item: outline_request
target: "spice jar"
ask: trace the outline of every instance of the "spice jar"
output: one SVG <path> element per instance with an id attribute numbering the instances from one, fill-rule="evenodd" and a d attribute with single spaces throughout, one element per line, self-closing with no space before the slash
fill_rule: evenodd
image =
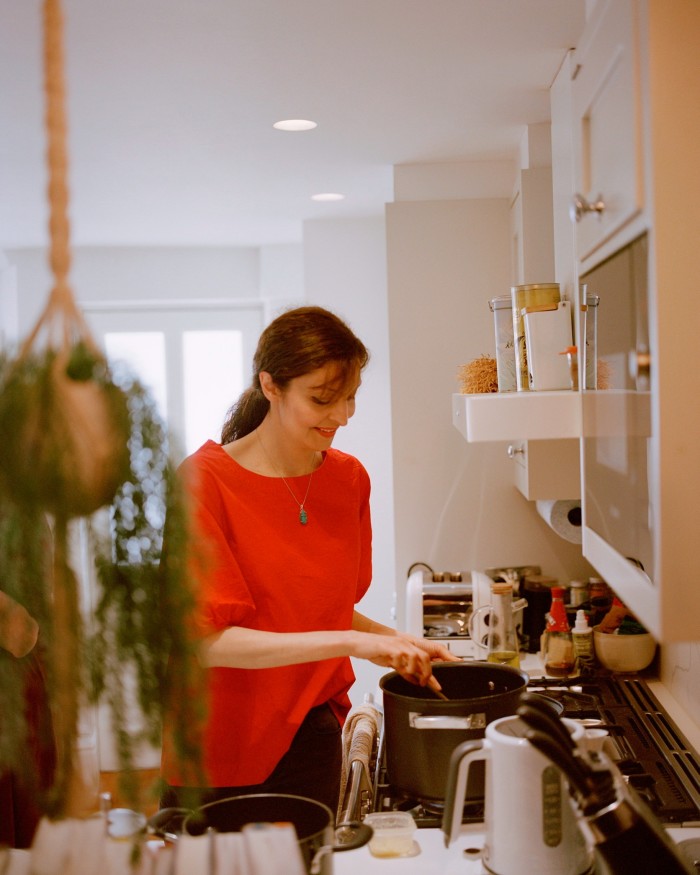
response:
<path id="1" fill-rule="evenodd" d="M 570 581 L 569 598 L 570 607 L 577 607 L 587 602 L 589 597 L 588 590 L 588 585 L 584 581 L 576 580 Z"/>

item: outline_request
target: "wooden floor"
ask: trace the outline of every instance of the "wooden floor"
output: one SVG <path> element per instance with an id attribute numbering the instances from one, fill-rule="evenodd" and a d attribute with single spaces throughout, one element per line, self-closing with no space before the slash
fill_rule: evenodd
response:
<path id="1" fill-rule="evenodd" d="M 149 816 L 158 810 L 157 785 L 160 773 L 158 769 L 140 769 L 132 773 L 137 795 L 138 803 L 136 804 L 128 798 L 124 791 L 121 772 L 100 772 L 100 793 L 109 792 L 112 797 L 112 807 L 119 807 L 134 808 Z"/>

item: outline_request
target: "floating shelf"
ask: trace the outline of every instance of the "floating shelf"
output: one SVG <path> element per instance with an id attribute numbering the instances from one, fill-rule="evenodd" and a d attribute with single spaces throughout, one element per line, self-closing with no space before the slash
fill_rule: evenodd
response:
<path id="1" fill-rule="evenodd" d="M 477 442 L 519 440 L 544 440 L 564 438 L 580 438 L 582 431 L 581 392 L 563 391 L 524 392 L 479 394 L 453 394 L 453 423 L 468 442 Z"/>

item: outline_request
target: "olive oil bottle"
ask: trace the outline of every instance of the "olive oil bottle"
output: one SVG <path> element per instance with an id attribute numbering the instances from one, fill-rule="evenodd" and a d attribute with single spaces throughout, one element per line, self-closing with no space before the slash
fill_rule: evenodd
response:
<path id="1" fill-rule="evenodd" d="M 488 653 L 487 662 L 505 665 L 520 668 L 519 646 L 513 617 L 512 602 L 513 585 L 508 582 L 491 584 L 491 609 L 489 615 L 489 626 L 487 642 Z"/>

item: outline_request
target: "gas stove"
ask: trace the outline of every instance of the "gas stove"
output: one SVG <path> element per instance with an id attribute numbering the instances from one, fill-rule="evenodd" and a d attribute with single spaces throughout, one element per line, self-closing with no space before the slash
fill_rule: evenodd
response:
<path id="1" fill-rule="evenodd" d="M 564 716 L 581 721 L 588 727 L 598 727 L 607 730 L 605 750 L 629 785 L 641 796 L 661 823 L 667 827 L 700 827 L 700 759 L 686 738 L 651 691 L 643 678 L 637 675 L 595 675 L 570 679 L 532 678 L 527 690 L 541 693 L 561 703 Z M 373 811 L 403 810 L 411 812 L 419 828 L 440 828 L 442 820 L 442 806 L 433 800 L 429 802 L 410 797 L 387 782 L 383 742 L 380 737 L 373 791 Z M 463 824 L 475 824 L 484 821 L 483 801 L 476 801 L 465 806 Z"/>

